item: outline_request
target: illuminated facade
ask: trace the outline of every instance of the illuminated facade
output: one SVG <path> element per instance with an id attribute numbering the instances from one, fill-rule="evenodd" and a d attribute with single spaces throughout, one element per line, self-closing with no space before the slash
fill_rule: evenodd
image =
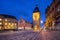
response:
<path id="1" fill-rule="evenodd" d="M 53 29 L 60 29 L 60 0 L 53 0 L 53 1 L 50 6 L 46 9 L 46 25 L 45 23 L 46 28 Z"/>
<path id="2" fill-rule="evenodd" d="M 13 16 L 8 15 L 0 14 L 0 30 L 8 30 L 13 29 L 17 29 L 17 19 Z"/>
<path id="3" fill-rule="evenodd" d="M 24 30 L 31 30 L 32 28 L 32 24 L 31 24 L 23 19 L 21 18 L 18 22 L 18 30 L 21 30 L 19 29 Z"/>
<path id="4" fill-rule="evenodd" d="M 34 11 L 33 12 L 32 18 L 33 16 L 32 20 L 33 18 L 33 29 L 35 30 L 39 30 L 40 28 L 40 13 L 37 5 Z"/>

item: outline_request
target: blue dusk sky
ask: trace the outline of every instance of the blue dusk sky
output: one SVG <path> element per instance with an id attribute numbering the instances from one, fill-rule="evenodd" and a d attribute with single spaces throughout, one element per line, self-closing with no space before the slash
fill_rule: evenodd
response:
<path id="1" fill-rule="evenodd" d="M 32 14 L 34 9 L 35 9 L 37 3 L 38 5 L 38 6 L 40 13 L 40 18 L 43 22 L 44 21 L 46 20 L 45 16 L 46 18 L 45 14 L 46 16 L 45 12 L 47 7 L 51 4 L 52 0 L 0 0 L 0 14 L 5 14 L 15 16 L 19 21 L 20 17 L 21 17 L 26 20 L 32 23 Z"/>

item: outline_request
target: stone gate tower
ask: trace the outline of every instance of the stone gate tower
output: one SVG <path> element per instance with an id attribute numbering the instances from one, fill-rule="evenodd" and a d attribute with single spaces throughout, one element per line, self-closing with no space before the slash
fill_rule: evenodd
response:
<path id="1" fill-rule="evenodd" d="M 40 28 L 40 13 L 38 7 L 38 6 L 37 4 L 35 9 L 34 9 L 32 17 L 34 18 L 32 18 L 33 20 L 33 29 L 35 30 L 39 30 Z"/>

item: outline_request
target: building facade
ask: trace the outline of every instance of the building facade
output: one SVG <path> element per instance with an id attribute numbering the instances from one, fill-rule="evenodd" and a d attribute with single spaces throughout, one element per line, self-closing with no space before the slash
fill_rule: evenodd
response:
<path id="1" fill-rule="evenodd" d="M 13 16 L 8 15 L 0 14 L 0 30 L 9 30 L 13 29 L 13 30 L 17 29 L 17 19 Z"/>
<path id="2" fill-rule="evenodd" d="M 57 29 L 55 30 L 60 29 L 60 0 L 53 0 L 50 6 L 48 6 L 48 8 L 46 10 L 46 23 L 45 24 L 46 28 L 51 29 Z"/>
<path id="3" fill-rule="evenodd" d="M 18 31 L 19 29 L 24 30 L 31 30 L 32 28 L 32 24 L 31 24 L 23 19 L 22 17 L 18 22 Z"/>
<path id="4" fill-rule="evenodd" d="M 40 28 L 40 13 L 38 7 L 38 5 L 36 5 L 36 7 L 33 12 L 32 16 L 33 22 L 33 29 L 35 30 L 39 30 Z"/>

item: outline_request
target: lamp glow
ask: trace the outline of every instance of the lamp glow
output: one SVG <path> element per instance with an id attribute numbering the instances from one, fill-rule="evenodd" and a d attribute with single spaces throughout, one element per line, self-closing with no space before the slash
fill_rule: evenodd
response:
<path id="1" fill-rule="evenodd" d="M 43 23 L 42 19 L 40 22 Z"/>

